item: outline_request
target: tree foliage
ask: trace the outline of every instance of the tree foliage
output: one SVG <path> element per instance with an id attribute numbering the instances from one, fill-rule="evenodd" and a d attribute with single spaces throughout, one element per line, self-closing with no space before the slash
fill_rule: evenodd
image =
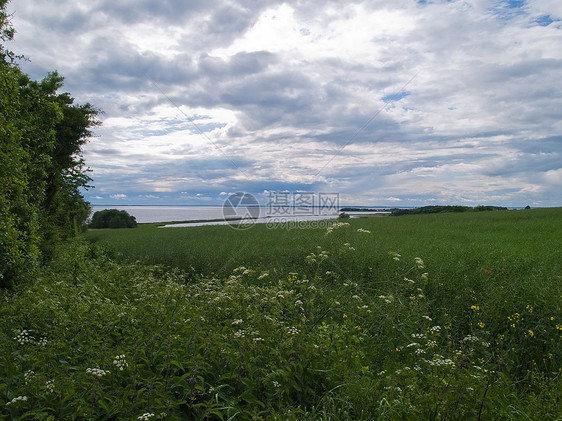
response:
<path id="1" fill-rule="evenodd" d="M 133 228 L 137 227 L 136 217 L 129 215 L 125 210 L 111 209 L 107 209 L 95 212 L 89 225 L 92 228 L 100 229 L 105 228 Z"/>
<path id="2" fill-rule="evenodd" d="M 91 211 L 80 190 L 88 187 L 89 178 L 81 155 L 81 148 L 92 135 L 90 129 L 99 124 L 97 120 L 98 111 L 89 104 L 76 105 L 69 93 L 57 93 L 63 85 L 63 77 L 56 72 L 52 72 L 39 82 L 31 80 L 17 65 L 15 55 L 3 45 L 15 35 L 6 10 L 6 0 L 0 0 L 0 220 L 0 286 L 11 285 L 28 268 L 36 265 L 51 255 L 53 250 L 60 241 L 77 233 Z"/>

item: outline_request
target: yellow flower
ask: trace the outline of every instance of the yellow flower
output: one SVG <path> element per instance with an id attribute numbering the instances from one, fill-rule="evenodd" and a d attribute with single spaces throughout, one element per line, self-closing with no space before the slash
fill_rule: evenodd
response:
<path id="1" fill-rule="evenodd" d="M 481 308 L 477 305 L 472 305 L 470 308 L 474 311 L 479 311 L 480 309 Z"/>
<path id="2" fill-rule="evenodd" d="M 484 328 L 485 327 L 485 323 L 481 322 L 479 322 L 478 325 L 480 328 Z"/>
<path id="3" fill-rule="evenodd" d="M 532 337 L 534 336 L 534 332 L 533 331 L 529 329 L 528 332 L 529 336 Z"/>
<path id="4" fill-rule="evenodd" d="M 348 317 L 347 314 L 344 313 L 343 316 L 344 319 Z"/>

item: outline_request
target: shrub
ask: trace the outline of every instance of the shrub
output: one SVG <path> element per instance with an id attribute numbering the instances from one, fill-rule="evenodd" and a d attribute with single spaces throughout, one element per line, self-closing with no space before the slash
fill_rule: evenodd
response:
<path id="1" fill-rule="evenodd" d="M 137 228 L 137 223 L 135 217 L 130 215 L 126 211 L 115 209 L 108 209 L 104 210 L 95 212 L 93 216 L 89 225 L 90 228 Z"/>

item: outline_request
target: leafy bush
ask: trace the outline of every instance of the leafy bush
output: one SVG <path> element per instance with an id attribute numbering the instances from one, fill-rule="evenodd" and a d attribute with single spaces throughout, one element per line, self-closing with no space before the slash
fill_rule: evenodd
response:
<path id="1" fill-rule="evenodd" d="M 108 209 L 104 210 L 95 212 L 93 216 L 90 225 L 89 223 L 90 228 L 95 228 L 99 229 L 104 228 L 137 228 L 137 223 L 135 217 L 130 215 L 126 211 L 115 209 Z"/>

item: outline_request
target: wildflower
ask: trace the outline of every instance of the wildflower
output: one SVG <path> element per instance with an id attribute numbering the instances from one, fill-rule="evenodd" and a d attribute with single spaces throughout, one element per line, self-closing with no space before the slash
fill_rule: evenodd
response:
<path id="1" fill-rule="evenodd" d="M 341 227 L 346 227 L 350 225 L 349 223 L 341 222 L 337 222 L 333 224 L 332 224 L 327 230 L 325 234 L 326 236 L 333 232 L 336 229 L 343 228 Z"/>
<path id="2" fill-rule="evenodd" d="M 424 273 L 421 275 L 421 279 L 424 281 L 427 281 L 428 279 L 428 273 L 426 273 L 428 272 Z"/>
<path id="3" fill-rule="evenodd" d="M 263 338 L 259 337 L 255 337 L 254 339 L 253 337 L 253 341 L 257 343 L 260 342 L 264 342 L 265 340 Z"/>
<path id="4" fill-rule="evenodd" d="M 28 383 L 32 380 L 35 375 L 35 372 L 31 370 L 27 370 L 24 375 L 25 382 Z"/>
<path id="5" fill-rule="evenodd" d="M 528 333 L 530 337 L 533 337 L 535 335 L 532 329 L 531 331 L 529 328 Z"/>
<path id="6" fill-rule="evenodd" d="M 123 371 L 125 367 L 126 369 L 128 366 L 128 364 L 126 360 L 126 356 L 124 355 L 117 355 L 114 360 L 113 363 L 120 371 Z"/>
<path id="7" fill-rule="evenodd" d="M 485 323 L 484 323 L 480 321 L 479 323 L 478 321 L 478 325 L 480 328 L 484 328 L 485 327 Z"/>
<path id="8" fill-rule="evenodd" d="M 413 280 L 406 277 L 404 277 L 404 281 L 408 282 L 412 284 L 415 284 L 415 280 L 414 282 Z"/>
<path id="9" fill-rule="evenodd" d="M 86 372 L 91 374 L 95 376 L 96 377 L 100 378 L 108 374 L 109 374 L 109 372 L 108 370 L 104 370 L 97 368 L 88 368 L 87 367 Z"/>
<path id="10" fill-rule="evenodd" d="M 243 323 L 243 320 L 242 319 L 239 319 L 235 320 L 230 324 L 235 325 L 239 325 Z"/>
<path id="11" fill-rule="evenodd" d="M 360 229 L 357 229 L 357 232 L 365 233 L 369 234 L 372 232 L 370 231 L 362 228 L 358 228 Z"/>
<path id="12" fill-rule="evenodd" d="M 480 309 L 481 308 L 477 305 L 473 305 L 469 308 L 471 308 L 471 310 L 475 311 L 479 311 Z"/>
<path id="13" fill-rule="evenodd" d="M 23 344 L 31 343 L 35 340 L 33 336 L 31 336 L 31 330 L 28 330 L 24 329 L 22 330 L 16 330 L 17 334 L 16 335 L 13 339 L 17 341 L 20 345 L 25 345 Z"/>
<path id="14" fill-rule="evenodd" d="M 12 399 L 12 400 L 7 403 L 6 402 L 6 406 L 14 404 L 18 402 L 19 401 L 27 401 L 28 399 L 28 397 L 26 396 L 19 396 Z"/>
<path id="15" fill-rule="evenodd" d="M 155 414 L 153 413 L 145 413 L 143 414 L 136 419 L 138 420 L 145 421 L 150 419 L 150 418 L 155 416 Z"/>
<path id="16" fill-rule="evenodd" d="M 344 319 L 348 317 L 347 314 L 344 313 L 343 316 Z"/>
<path id="17" fill-rule="evenodd" d="M 362 299 L 357 295 L 353 295 L 352 298 L 358 300 Z"/>
<path id="18" fill-rule="evenodd" d="M 422 317 L 429 321 L 432 321 L 432 318 L 430 316 L 424 315 Z"/>
<path id="19" fill-rule="evenodd" d="M 54 380 L 48 380 L 45 386 L 48 392 L 50 393 L 54 393 L 55 391 L 55 387 Z"/>
<path id="20" fill-rule="evenodd" d="M 419 269 L 423 269 L 424 267 L 424 263 L 422 259 L 418 257 L 414 257 L 415 263 Z"/>
<path id="21" fill-rule="evenodd" d="M 305 261 L 310 264 L 315 263 L 316 263 L 316 255 L 314 253 L 310 253 L 312 254 L 308 255 L 305 257 Z"/>
<path id="22" fill-rule="evenodd" d="M 272 385 L 276 388 L 280 388 L 280 383 L 274 380 L 273 382 L 272 380 Z"/>
<path id="23" fill-rule="evenodd" d="M 265 277 L 269 276 L 269 272 L 263 272 L 262 274 L 258 276 L 258 280 L 264 279 Z"/>
<path id="24" fill-rule="evenodd" d="M 295 327 L 291 327 L 288 329 L 288 333 L 292 335 L 296 335 L 300 333 L 300 331 Z"/>
<path id="25" fill-rule="evenodd" d="M 400 260 L 401 255 L 395 252 L 389 252 L 388 254 L 392 256 L 393 256 L 393 260 L 398 261 Z"/>

